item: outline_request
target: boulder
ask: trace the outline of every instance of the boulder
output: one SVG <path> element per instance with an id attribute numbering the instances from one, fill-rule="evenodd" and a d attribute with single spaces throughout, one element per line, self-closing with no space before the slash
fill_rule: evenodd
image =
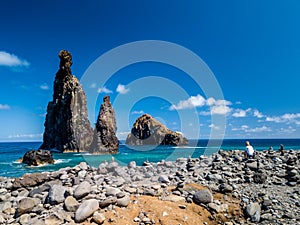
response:
<path id="1" fill-rule="evenodd" d="M 55 213 L 56 214 L 53 214 L 49 215 L 46 219 L 45 217 L 44 223 L 37 223 L 38 224 L 53 225 L 59 225 L 64 224 L 64 221 L 62 217 L 61 219 L 59 215 Z M 32 223 L 35 224 L 36 224 L 36 223 Z"/>
<path id="2" fill-rule="evenodd" d="M 31 212 L 31 211 L 39 202 L 39 200 L 34 198 L 24 198 L 20 200 L 17 207 L 17 215 L 19 216 L 25 213 Z"/>
<path id="3" fill-rule="evenodd" d="M 46 149 L 44 150 L 56 149 L 62 152 L 71 151 L 75 152 L 88 150 L 89 147 L 92 141 L 93 132 L 88 119 L 88 114 L 86 102 L 86 97 L 82 87 L 77 78 L 71 73 L 72 57 L 69 51 L 63 50 L 59 51 L 60 65 L 54 81 L 54 87 L 53 100 L 48 103 L 46 119 L 44 124 L 45 128 L 43 138 L 43 142 L 39 149 Z"/>
<path id="4" fill-rule="evenodd" d="M 127 207 L 129 205 L 130 201 L 130 197 L 127 195 L 123 196 L 125 197 L 119 198 L 118 197 L 116 204 L 120 207 Z"/>
<path id="5" fill-rule="evenodd" d="M 105 220 L 106 219 L 104 214 L 102 213 L 100 213 L 96 211 L 95 213 L 94 211 L 93 217 L 93 221 L 97 223 L 98 224 L 103 224 Z"/>
<path id="6" fill-rule="evenodd" d="M 212 202 L 208 204 L 209 210 L 210 208 L 213 212 L 222 213 L 227 212 L 228 210 L 228 204 L 221 204 L 219 205 Z"/>
<path id="7" fill-rule="evenodd" d="M 162 183 L 169 183 L 170 181 L 168 176 L 163 174 L 164 175 L 159 176 L 158 181 Z"/>
<path id="8" fill-rule="evenodd" d="M 106 196 L 115 196 L 122 191 L 118 188 L 110 187 L 106 187 L 105 191 L 106 189 Z"/>
<path id="9" fill-rule="evenodd" d="M 83 181 L 83 182 L 79 184 L 79 186 L 75 189 L 74 193 L 74 197 L 77 199 L 83 198 L 85 196 L 89 194 L 91 190 L 91 186 L 89 182 L 85 181 Z"/>
<path id="10" fill-rule="evenodd" d="M 37 166 L 45 164 L 54 164 L 54 160 L 50 151 L 46 150 L 30 150 L 32 151 L 27 151 L 24 155 L 22 161 L 22 163 L 24 163 L 30 166 Z"/>
<path id="11" fill-rule="evenodd" d="M 5 202 L 0 202 L 0 212 L 2 212 L 12 207 L 12 203 L 8 201 L 3 201 Z"/>
<path id="12" fill-rule="evenodd" d="M 187 145 L 188 141 L 182 134 L 178 132 L 174 132 L 168 129 L 167 127 L 156 120 L 150 115 L 144 114 L 136 120 L 132 127 L 131 132 L 127 137 L 126 144 L 131 145 L 171 145 L 175 146 L 182 145 Z"/>
<path id="13" fill-rule="evenodd" d="M 222 193 L 226 194 L 227 193 L 231 193 L 233 191 L 233 187 L 231 185 L 227 184 L 221 184 L 219 187 L 219 191 Z"/>
<path id="14" fill-rule="evenodd" d="M 49 204 L 53 205 L 58 204 L 64 202 L 65 198 L 66 187 L 59 185 L 54 185 L 50 188 L 48 196 L 48 200 Z"/>
<path id="15" fill-rule="evenodd" d="M 92 153 L 96 153 L 101 154 L 106 153 L 113 154 L 118 153 L 119 143 L 119 141 L 116 135 L 117 128 L 116 123 L 115 113 L 111 103 L 110 101 L 110 97 L 106 95 L 103 99 L 103 103 L 101 105 L 94 133 L 93 141 L 90 148 L 90 152 Z"/>
<path id="16" fill-rule="evenodd" d="M 106 208 L 107 206 L 116 204 L 117 200 L 117 198 L 112 196 L 110 196 L 104 199 L 99 201 L 99 207 L 102 208 Z"/>
<path id="17" fill-rule="evenodd" d="M 257 203 L 252 203 L 248 205 L 247 204 L 246 211 L 246 215 L 250 218 L 252 222 L 259 222 L 260 220 L 261 208 L 259 204 L 259 203 L 255 202 Z"/>
<path id="18" fill-rule="evenodd" d="M 30 214 L 24 214 L 20 216 L 20 222 L 18 222 L 22 225 L 30 224 L 30 220 L 31 218 Z"/>
<path id="19" fill-rule="evenodd" d="M 49 179 L 47 175 L 46 177 L 43 173 L 36 173 L 32 174 L 26 174 L 19 178 L 17 178 L 14 180 L 12 188 L 15 189 L 17 189 L 21 187 L 26 187 L 24 188 L 35 186 L 39 184 L 43 183 Z"/>
<path id="20" fill-rule="evenodd" d="M 76 210 L 75 215 L 75 222 L 79 223 L 83 221 L 89 217 L 99 208 L 99 204 L 97 200 L 95 199 L 90 199 L 85 201 L 79 206 L 80 207 Z"/>
<path id="21" fill-rule="evenodd" d="M 64 205 L 65 209 L 70 212 L 74 212 L 78 209 L 79 205 L 78 201 L 72 196 L 68 196 L 65 200 Z"/>
<path id="22" fill-rule="evenodd" d="M 261 172 L 256 172 L 255 174 L 254 172 L 253 179 L 255 183 L 257 183 L 261 184 L 266 182 L 267 180 L 267 175 L 265 173 Z"/>
<path id="23" fill-rule="evenodd" d="M 196 204 L 200 205 L 201 204 L 207 204 L 213 202 L 213 198 L 212 193 L 208 190 L 201 190 L 197 192 L 193 195 L 193 200 Z"/>

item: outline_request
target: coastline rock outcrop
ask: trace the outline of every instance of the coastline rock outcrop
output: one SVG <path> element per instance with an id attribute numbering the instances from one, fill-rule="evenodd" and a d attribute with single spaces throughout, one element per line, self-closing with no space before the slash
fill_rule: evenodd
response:
<path id="1" fill-rule="evenodd" d="M 50 151 L 46 150 L 32 150 L 27 152 L 26 152 L 23 157 L 22 162 L 30 166 L 37 166 L 45 164 L 54 164 L 54 160 Z"/>
<path id="2" fill-rule="evenodd" d="M 116 133 L 117 128 L 116 123 L 115 113 L 111 103 L 110 101 L 110 97 L 106 95 L 103 99 L 103 102 L 101 106 L 96 125 L 94 132 L 94 136 L 93 141 L 90 148 L 90 152 L 93 153 L 99 153 L 97 154 L 108 153 L 113 154 L 118 153 L 119 142 Z"/>
<path id="3" fill-rule="evenodd" d="M 52 149 L 56 149 L 62 152 L 73 151 L 84 151 L 88 149 L 92 141 L 93 135 L 93 131 L 90 125 L 86 103 L 86 96 L 77 78 L 71 73 L 72 57 L 69 51 L 63 50 L 59 51 L 60 66 L 55 78 L 53 100 L 48 103 L 46 119 L 44 126 L 45 128 L 43 139 L 43 143 L 39 148 L 48 150 Z"/>
<path id="4" fill-rule="evenodd" d="M 156 120 L 150 115 L 144 114 L 136 120 L 131 130 L 131 133 L 127 137 L 126 144 L 131 145 L 172 145 L 176 146 L 181 145 L 188 145 L 188 140 L 183 135 L 177 132 L 174 132 L 170 130 L 165 126 Z"/>

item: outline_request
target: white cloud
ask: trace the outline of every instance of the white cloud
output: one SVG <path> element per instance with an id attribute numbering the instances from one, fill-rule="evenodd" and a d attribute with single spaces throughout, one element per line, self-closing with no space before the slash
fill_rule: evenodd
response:
<path id="1" fill-rule="evenodd" d="M 220 127 L 215 125 L 216 124 L 212 124 L 208 126 L 210 127 L 208 128 L 211 128 L 215 130 L 220 130 Z"/>
<path id="2" fill-rule="evenodd" d="M 97 86 L 97 84 L 96 83 L 92 83 L 92 85 L 91 83 L 89 87 L 92 88 L 96 88 Z"/>
<path id="3" fill-rule="evenodd" d="M 128 134 L 132 133 L 129 131 L 124 131 L 122 132 L 118 132 L 117 135 L 118 139 L 121 140 L 125 140 L 127 138 Z"/>
<path id="4" fill-rule="evenodd" d="M 190 109 L 196 107 L 201 107 L 205 105 L 206 104 L 206 100 L 200 95 L 199 94 L 196 96 L 192 96 L 186 100 L 181 100 L 176 106 L 175 104 L 171 105 L 169 109 L 171 110 L 175 110 Z"/>
<path id="5" fill-rule="evenodd" d="M 225 100 L 218 100 L 215 102 L 219 105 L 231 105 L 233 104 L 229 101 Z"/>
<path id="6" fill-rule="evenodd" d="M 206 100 L 206 104 L 209 106 L 215 106 L 213 105 L 218 106 L 224 106 L 231 105 L 233 104 L 229 101 L 225 100 L 215 100 L 215 99 L 211 97 Z"/>
<path id="7" fill-rule="evenodd" d="M 129 90 L 130 89 L 125 87 L 127 86 L 120 84 L 119 83 L 116 89 L 117 92 L 121 94 L 126 94 Z"/>
<path id="8" fill-rule="evenodd" d="M 138 111 L 134 111 L 130 113 L 133 115 L 139 115 L 144 114 L 146 113 L 142 110 Z"/>
<path id="9" fill-rule="evenodd" d="M 254 116 L 258 118 L 262 118 L 265 116 L 263 114 L 256 109 L 255 109 L 253 113 Z"/>
<path id="10" fill-rule="evenodd" d="M 300 113 L 290 114 L 291 113 L 287 113 L 283 115 L 282 118 L 284 120 L 292 120 L 300 118 Z"/>
<path id="11" fill-rule="evenodd" d="M 108 89 L 104 86 L 103 88 L 98 88 L 97 91 L 99 93 L 103 93 L 108 94 L 113 93 L 113 91 Z"/>
<path id="12" fill-rule="evenodd" d="M 211 115 L 211 112 L 209 111 L 201 111 L 200 110 L 199 115 L 203 116 L 207 116 Z"/>
<path id="13" fill-rule="evenodd" d="M 210 106 L 214 105 L 216 101 L 215 100 L 214 98 L 209 98 L 206 100 L 206 104 L 209 106 Z"/>
<path id="14" fill-rule="evenodd" d="M 255 133 L 264 132 L 268 132 L 272 131 L 272 129 L 266 126 L 251 128 L 247 125 L 243 125 L 240 127 L 236 128 L 232 128 L 232 131 L 243 131 L 247 133 Z"/>
<path id="15" fill-rule="evenodd" d="M 238 118 L 242 117 L 246 117 L 246 111 L 241 109 L 237 109 L 235 112 L 235 113 L 232 114 L 233 117 L 237 117 Z"/>
<path id="16" fill-rule="evenodd" d="M 232 110 L 233 109 L 229 107 L 224 105 L 219 105 L 215 106 L 212 106 L 211 109 L 211 115 L 225 115 L 231 112 Z"/>
<path id="17" fill-rule="evenodd" d="M 45 83 L 45 84 L 40 85 L 40 88 L 43 90 L 49 90 L 49 88 L 48 84 Z"/>
<path id="18" fill-rule="evenodd" d="M 9 135 L 8 138 L 11 139 L 24 139 L 22 140 L 31 139 L 41 139 L 43 135 L 44 134 L 40 133 L 38 134 L 19 134 Z"/>
<path id="19" fill-rule="evenodd" d="M 260 132 L 268 132 L 272 131 L 272 129 L 266 126 L 261 126 L 263 127 L 258 127 L 246 130 L 244 131 L 247 132 L 251 132 L 255 133 Z"/>
<path id="20" fill-rule="evenodd" d="M 282 117 L 277 116 L 271 117 L 267 116 L 266 119 L 267 122 L 272 122 L 279 123 L 283 122 L 281 118 Z"/>
<path id="21" fill-rule="evenodd" d="M 202 96 L 199 94 L 196 96 L 192 96 L 186 100 L 181 100 L 177 105 L 173 104 L 169 109 L 170 110 L 175 110 L 190 109 L 196 107 L 210 106 L 210 112 L 204 111 L 203 111 L 198 114 L 203 115 L 216 115 L 214 114 L 222 115 L 226 114 L 232 111 L 232 109 L 227 106 L 233 104 L 229 101 L 225 100 L 216 100 L 212 97 L 207 99 L 207 100 Z"/>
<path id="22" fill-rule="evenodd" d="M 232 131 L 244 131 L 250 128 L 249 127 L 248 125 L 243 125 L 240 127 L 236 128 L 232 128 Z"/>
<path id="23" fill-rule="evenodd" d="M 0 104 L 0 110 L 9 110 L 10 108 L 10 106 L 6 104 Z"/>
<path id="24" fill-rule="evenodd" d="M 282 123 L 286 123 L 291 124 L 289 123 L 294 123 L 298 125 L 300 124 L 300 121 L 297 119 L 300 119 L 300 113 L 286 113 L 286 114 L 279 116 L 272 116 L 274 117 L 268 116 L 266 117 L 266 121 L 269 122 Z"/>
<path id="25" fill-rule="evenodd" d="M 286 133 L 290 134 L 296 132 L 294 131 L 298 131 L 296 129 L 291 126 L 287 127 L 289 128 L 281 128 L 280 131 L 282 133 Z"/>
<path id="26" fill-rule="evenodd" d="M 249 126 L 247 125 L 242 125 L 241 128 L 242 129 L 244 130 L 249 129 Z"/>
<path id="27" fill-rule="evenodd" d="M 12 67 L 23 66 L 27 67 L 31 64 L 28 61 L 21 59 L 17 56 L 13 54 L 8 53 L 4 51 L 0 51 L 0 66 L 5 66 Z"/>

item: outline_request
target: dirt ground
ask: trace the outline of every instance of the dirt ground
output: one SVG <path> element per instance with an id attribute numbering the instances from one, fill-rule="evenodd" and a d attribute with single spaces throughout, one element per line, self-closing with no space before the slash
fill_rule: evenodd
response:
<path id="1" fill-rule="evenodd" d="M 169 201 L 161 200 L 157 197 L 143 196 L 131 196 L 131 203 L 125 208 L 114 207 L 116 209 L 106 212 L 102 212 L 106 218 L 104 225 L 130 225 L 139 224 L 139 222 L 134 222 L 135 217 L 139 217 L 140 213 L 144 214 L 148 218 L 155 222 L 155 224 L 166 225 L 200 225 L 205 224 L 209 225 L 222 224 L 235 220 L 243 220 L 243 215 L 239 200 L 234 198 L 229 195 L 225 195 L 218 193 L 213 193 L 214 199 L 219 200 L 221 204 L 225 203 L 228 204 L 228 211 L 224 213 L 215 213 L 211 214 L 206 208 L 205 206 L 200 206 L 193 203 L 187 203 L 182 200 L 174 202 L 175 201 Z M 191 188 L 200 190 L 206 188 L 196 184 L 192 184 L 184 187 L 186 188 Z M 85 224 L 94 224 L 91 220 L 90 223 L 82 223 Z"/>

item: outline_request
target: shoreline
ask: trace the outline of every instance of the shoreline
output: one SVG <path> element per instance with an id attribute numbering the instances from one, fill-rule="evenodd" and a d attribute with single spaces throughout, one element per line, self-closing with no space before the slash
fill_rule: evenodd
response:
<path id="1" fill-rule="evenodd" d="M 132 161 L 126 166 L 120 166 L 114 161 L 100 164 L 98 168 L 91 167 L 84 162 L 74 167 L 67 167 L 57 171 L 32 174 L 26 174 L 19 178 L 0 177 L 0 223 L 23 224 L 80 224 L 83 220 L 85 224 L 112 224 L 108 221 L 114 221 L 119 225 L 122 218 L 113 212 L 127 213 L 128 219 L 125 224 L 156 224 L 163 219 L 174 222 L 172 218 L 167 215 L 151 214 L 151 210 L 141 202 L 155 202 L 161 206 L 173 203 L 174 210 L 179 210 L 177 215 L 190 215 L 190 218 L 177 218 L 175 222 L 184 224 L 199 224 L 199 214 L 207 216 L 202 218 L 203 224 L 249 224 L 253 223 L 266 224 L 295 224 L 300 222 L 300 151 L 286 150 L 284 156 L 277 151 L 258 151 L 255 159 L 243 160 L 243 151 L 234 150 L 230 151 L 220 151 L 210 156 L 201 156 L 197 158 L 179 158 L 175 161 L 163 161 L 156 163 L 147 162 L 144 166 L 138 166 Z M 135 210 L 139 206 L 141 212 L 143 208 L 150 210 L 143 216 Z M 87 205 L 93 210 L 86 214 L 80 209 Z M 203 188 L 208 192 L 202 193 Z M 194 218 L 198 223 L 193 223 Z M 200 212 L 195 214 L 195 210 Z M 103 221 L 99 222 L 100 217 Z"/>
<path id="2" fill-rule="evenodd" d="M 54 164 L 47 164 L 47 163 L 37 166 L 27 166 L 20 161 L 19 157 L 16 161 L 4 162 L 4 164 L 16 165 L 11 167 L 8 174 L 5 173 L 6 170 L 2 170 L 2 177 L 13 178 L 18 178 L 23 176 L 25 173 L 30 173 L 53 172 L 63 168 L 71 166 L 72 167 L 77 165 L 81 162 L 85 161 L 91 166 L 96 167 L 100 164 L 104 162 L 108 162 L 112 160 L 112 158 L 122 166 L 126 166 L 130 161 L 134 160 L 135 152 L 129 153 L 127 149 L 123 150 L 120 150 L 118 154 L 100 154 L 80 153 L 76 153 L 72 152 L 64 153 L 53 152 Z M 208 148 L 204 153 L 201 150 L 206 148 L 200 147 L 191 148 L 189 145 L 188 148 L 175 147 L 171 146 L 169 153 L 164 149 L 155 149 L 148 151 L 149 155 L 140 157 L 140 151 L 136 152 L 138 159 L 136 162 L 137 165 L 141 166 L 144 161 L 148 160 L 153 163 L 158 163 L 162 159 L 173 162 L 177 160 L 177 158 L 186 157 L 198 157 L 198 155 L 211 156 L 211 154 L 215 154 L 217 150 L 212 151 Z M 234 149 L 230 150 L 226 150 L 220 149 L 222 151 L 239 151 L 244 152 L 244 150 Z M 285 152 L 294 151 L 300 151 L 300 149 L 286 149 Z M 270 150 L 255 150 L 258 152 L 266 152 Z M 157 154 L 163 154 L 160 158 L 155 156 Z M 172 156 L 174 152 L 177 157 Z M 14 172 L 13 170 L 15 166 L 16 170 Z M 276 152 L 280 150 L 272 150 Z M 152 151 L 158 151 L 153 153 Z M 194 151 L 190 150 L 194 149 Z M 131 157 L 127 156 L 131 155 Z"/>

